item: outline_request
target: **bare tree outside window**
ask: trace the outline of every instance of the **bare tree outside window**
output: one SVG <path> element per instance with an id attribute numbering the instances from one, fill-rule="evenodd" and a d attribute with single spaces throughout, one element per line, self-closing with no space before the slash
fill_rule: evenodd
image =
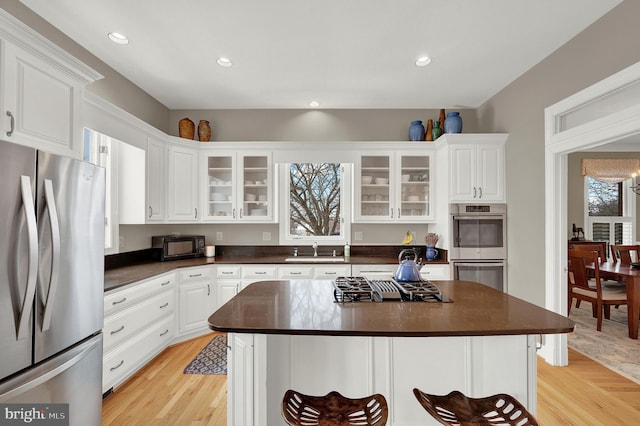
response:
<path id="1" fill-rule="evenodd" d="M 622 183 L 606 183 L 590 177 L 587 177 L 588 191 L 588 206 L 589 216 L 623 216 L 623 206 Z"/>
<path id="2" fill-rule="evenodd" d="M 290 235 L 295 236 L 330 236 L 341 235 L 341 165 L 337 163 L 292 163 L 289 168 L 290 210 Z"/>

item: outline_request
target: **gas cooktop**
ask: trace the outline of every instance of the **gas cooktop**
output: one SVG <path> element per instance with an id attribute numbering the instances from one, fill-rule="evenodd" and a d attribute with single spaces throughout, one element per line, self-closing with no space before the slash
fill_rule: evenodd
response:
<path id="1" fill-rule="evenodd" d="M 438 302 L 452 302 L 452 300 L 446 297 L 435 284 L 430 281 L 404 282 L 399 282 L 393 279 L 369 279 L 357 276 L 355 277 L 337 277 L 334 282 L 334 298 L 336 302 L 356 302 L 367 301 L 372 302 L 393 301 L 410 302 L 408 301 Z"/>

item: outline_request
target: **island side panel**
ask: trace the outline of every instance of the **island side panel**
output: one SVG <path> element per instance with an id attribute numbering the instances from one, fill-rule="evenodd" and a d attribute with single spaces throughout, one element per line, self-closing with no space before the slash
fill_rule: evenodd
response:
<path id="1" fill-rule="evenodd" d="M 336 390 L 349 397 L 358 397 L 375 393 L 382 393 L 389 402 L 389 426 L 405 426 L 435 424 L 413 396 L 412 390 L 415 386 L 428 393 L 445 394 L 457 389 L 470 396 L 479 397 L 505 392 L 514 396 L 535 413 L 535 406 L 531 406 L 531 388 L 535 394 L 535 383 L 531 383 L 531 378 L 535 379 L 535 371 L 531 372 L 529 336 L 429 337 L 431 338 L 261 335 L 255 334 L 250 340 L 240 340 L 242 345 L 233 356 L 236 361 L 231 368 L 243 365 L 248 371 L 229 371 L 229 410 L 237 414 L 229 425 L 281 424 L 281 400 L 286 390 L 291 388 L 307 394 L 320 395 Z M 253 351 L 253 357 L 237 354 L 248 350 Z M 248 341 L 254 342 L 252 347 L 246 345 Z M 243 384 L 231 383 L 243 379 Z"/>

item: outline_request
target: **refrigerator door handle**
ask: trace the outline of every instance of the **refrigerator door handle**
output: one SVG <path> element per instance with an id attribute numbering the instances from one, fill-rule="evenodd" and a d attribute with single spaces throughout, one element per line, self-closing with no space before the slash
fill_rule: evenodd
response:
<path id="1" fill-rule="evenodd" d="M 8 401 L 37 387 L 69 369 L 81 361 L 97 346 L 102 346 L 102 336 L 98 335 L 91 339 L 86 341 L 52 360 L 32 370 L 22 378 L 16 379 L 16 383 L 8 382 L 4 387 L 0 386 L 0 403 Z"/>
<path id="2" fill-rule="evenodd" d="M 26 219 L 28 238 L 28 249 L 29 255 L 27 282 L 24 299 L 19 319 L 17 330 L 17 340 L 23 340 L 29 332 L 30 321 L 36 287 L 36 283 L 38 266 L 38 241 L 34 199 L 31 187 L 31 180 L 29 176 L 21 175 L 21 188 L 23 207 Z"/>
<path id="3" fill-rule="evenodd" d="M 44 311 L 42 325 L 42 331 L 47 331 L 50 327 L 55 297 L 59 282 L 60 260 L 60 230 L 56 204 L 52 181 L 49 179 L 44 179 L 45 198 L 51 229 L 52 251 L 52 258 L 51 271 L 48 289 Z"/>

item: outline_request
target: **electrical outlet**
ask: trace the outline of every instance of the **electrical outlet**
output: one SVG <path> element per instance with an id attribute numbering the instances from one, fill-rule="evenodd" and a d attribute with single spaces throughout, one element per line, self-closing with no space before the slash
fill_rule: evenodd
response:
<path id="1" fill-rule="evenodd" d="M 217 231 L 216 234 L 216 240 L 219 241 L 223 240 L 223 232 L 219 231 Z"/>
<path id="2" fill-rule="evenodd" d="M 263 241 L 270 241 L 271 239 L 271 232 L 263 232 Z"/>
<path id="3" fill-rule="evenodd" d="M 363 232 L 355 232 L 354 235 L 354 240 L 358 241 L 362 241 L 363 239 Z"/>

